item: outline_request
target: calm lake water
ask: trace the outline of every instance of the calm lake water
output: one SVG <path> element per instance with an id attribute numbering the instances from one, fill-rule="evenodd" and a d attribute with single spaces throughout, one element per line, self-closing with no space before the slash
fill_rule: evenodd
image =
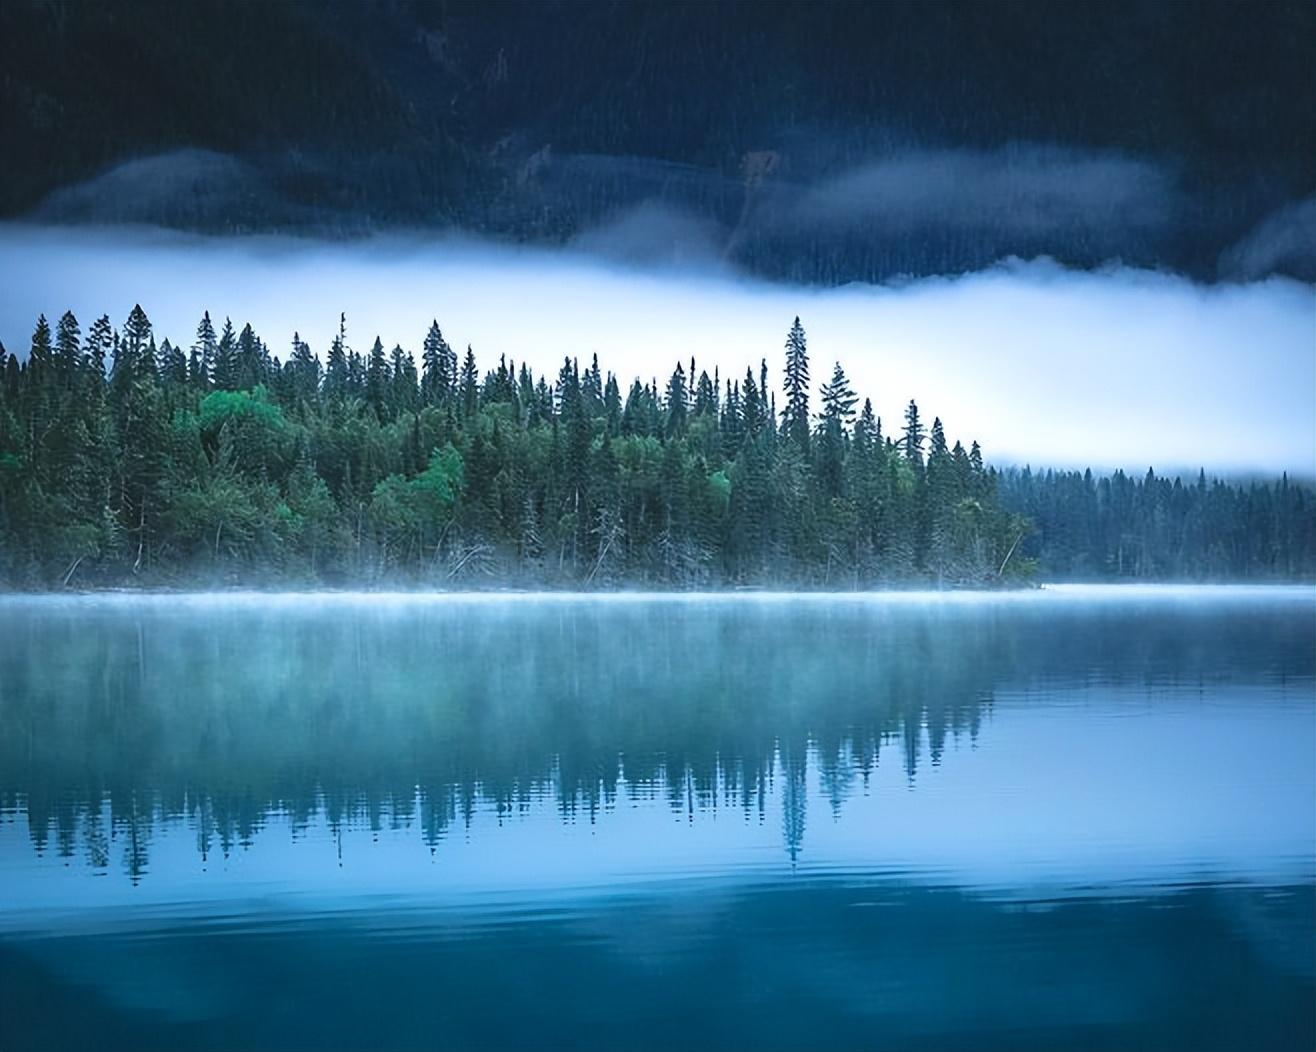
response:
<path id="1" fill-rule="evenodd" d="M 0 599 L 0 1050 L 576 1048 L 623 1049 L 1311 1049 L 1316 1046 L 1316 594 L 1312 589 L 1058 589 L 1000 595 L 789 597 L 116 596 Z"/>

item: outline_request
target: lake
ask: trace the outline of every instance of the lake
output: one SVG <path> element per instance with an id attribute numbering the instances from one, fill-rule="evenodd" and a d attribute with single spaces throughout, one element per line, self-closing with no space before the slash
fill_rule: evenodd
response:
<path id="1" fill-rule="evenodd" d="M 0 599 L 0 1049 L 673 1049 L 1310 1049 L 1316 1046 L 1316 589 L 1068 587 L 1016 593 L 915 595 L 539 596 L 282 595 L 13 597 Z"/>

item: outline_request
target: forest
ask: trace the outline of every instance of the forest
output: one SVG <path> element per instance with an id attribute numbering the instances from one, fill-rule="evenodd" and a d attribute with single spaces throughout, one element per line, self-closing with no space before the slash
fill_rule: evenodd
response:
<path id="1" fill-rule="evenodd" d="M 826 285 L 978 270 L 1009 256 L 1049 255 L 1067 266 L 1167 266 L 1202 281 L 1259 275 L 1233 264 L 1228 251 L 1273 213 L 1310 196 L 1316 177 L 1310 57 L 1316 44 L 1316 14 L 1308 3 L 1258 3 L 1242 19 L 1233 0 L 1167 6 L 1142 0 L 886 3 L 708 0 L 699 3 L 423 0 L 312 2 L 9 0 L 0 5 L 0 217 L 97 224 L 140 223 L 223 234 L 294 230 L 339 238 L 390 229 L 445 228 L 516 243 L 577 245 L 638 260 L 716 259 L 765 278 Z M 1316 280 L 1312 256 L 1296 249 L 1266 264 L 1305 281 Z M 1142 81 L 1127 74 L 1155 54 L 1158 74 Z"/>
<path id="2" fill-rule="evenodd" d="M 364 354 L 349 343 L 345 316 L 322 362 L 296 333 L 282 362 L 252 328 L 202 317 L 190 347 L 157 340 L 145 311 L 136 305 L 118 330 L 104 315 L 84 332 L 70 312 L 52 328 L 42 316 L 23 360 L 0 347 L 0 582 L 9 588 L 366 586 L 683 589 L 729 587 L 856 589 L 909 586 L 995 587 L 1046 579 L 1309 580 L 1316 576 L 1316 495 L 1304 484 L 1167 478 L 993 468 L 910 401 L 898 426 L 886 426 L 835 363 L 814 404 L 807 334 L 797 317 L 786 338 L 780 408 L 765 359 L 734 378 L 678 361 L 666 382 L 623 381 L 598 363 L 565 359 L 554 378 L 504 359 L 482 371 L 471 347 L 459 354 L 433 322 L 416 355 L 376 340 Z"/>

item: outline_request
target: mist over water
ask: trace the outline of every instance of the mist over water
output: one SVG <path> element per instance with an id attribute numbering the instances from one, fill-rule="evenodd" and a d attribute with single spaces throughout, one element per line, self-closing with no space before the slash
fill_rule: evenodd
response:
<path id="1" fill-rule="evenodd" d="M 21 1048 L 422 1048 L 436 1032 L 453 1048 L 568 1047 L 583 1032 L 602 1048 L 813 1047 L 981 1049 L 1128 1048 L 1311 1048 L 1313 1036 L 1316 837 L 1311 828 L 1315 594 L 1311 588 L 1073 588 L 1009 595 L 535 597 L 148 595 L 9 597 L 0 602 L 0 773 L 0 1013 Z"/>
<path id="2" fill-rule="evenodd" d="M 483 369 L 504 356 L 553 375 L 566 355 L 587 360 L 594 354 L 627 385 L 634 376 L 663 383 L 677 360 L 736 380 L 766 357 L 774 386 L 779 380 L 782 340 L 793 316 L 800 315 L 808 332 L 816 383 L 838 359 L 892 432 L 909 398 L 944 421 L 950 436 L 980 440 L 993 461 L 1125 469 L 1257 471 L 1316 475 L 1316 289 L 1288 279 L 1205 287 L 1168 275 L 1118 268 L 1075 274 L 1046 261 L 1011 261 L 964 277 L 925 279 L 898 286 L 792 287 L 746 279 L 715 263 L 689 268 L 626 268 L 580 252 L 516 249 L 453 239 L 387 238 L 335 243 L 268 237 L 210 239 L 145 230 L 115 231 L 10 225 L 0 229 L 0 337 L 10 350 L 24 355 L 36 315 L 74 310 L 84 326 L 104 312 L 117 324 L 138 301 L 154 321 L 157 336 L 188 347 L 202 312 L 252 324 L 274 353 L 285 358 L 295 329 L 322 358 L 345 311 L 350 345 L 364 352 L 377 336 L 415 352 L 432 317 L 455 347 L 473 346 Z"/>

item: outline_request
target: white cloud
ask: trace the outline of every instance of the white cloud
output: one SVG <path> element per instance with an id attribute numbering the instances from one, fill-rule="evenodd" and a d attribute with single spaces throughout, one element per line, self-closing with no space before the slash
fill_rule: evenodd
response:
<path id="1" fill-rule="evenodd" d="M 486 368 L 503 354 L 554 374 L 564 355 L 599 357 L 623 379 L 665 377 L 678 359 L 738 377 L 764 357 L 777 377 L 786 330 L 797 313 L 806 324 L 817 382 L 840 360 L 891 428 L 912 396 L 929 416 L 940 415 L 952 436 L 982 441 L 990 458 L 1050 465 L 1247 469 L 1316 473 L 1316 289 L 1290 280 L 1203 287 L 1175 277 L 1128 270 L 1073 274 L 1046 262 L 1010 263 L 959 278 L 922 280 L 895 287 L 802 288 L 703 274 L 625 269 L 574 253 L 498 248 L 466 242 L 397 238 L 331 243 L 279 238 L 207 239 L 178 234 L 0 226 L 0 340 L 22 354 L 38 311 L 52 318 L 71 307 L 85 325 L 104 311 L 120 324 L 134 302 L 141 301 L 161 335 L 189 345 L 202 310 L 252 324 L 277 354 L 285 355 L 294 328 L 322 355 L 345 310 L 351 343 L 364 352 L 376 336 L 417 350 L 430 319 L 436 317 L 454 347 L 471 343 Z"/>

